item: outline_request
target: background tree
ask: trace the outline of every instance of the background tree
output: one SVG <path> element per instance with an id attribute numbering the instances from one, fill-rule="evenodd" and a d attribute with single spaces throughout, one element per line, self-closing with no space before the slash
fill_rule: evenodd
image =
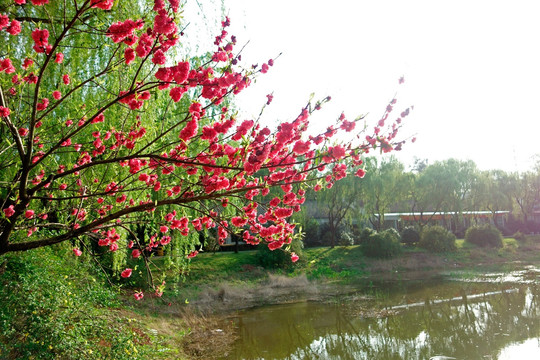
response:
<path id="1" fill-rule="evenodd" d="M 350 228 L 353 213 L 361 207 L 360 189 L 362 185 L 360 179 L 351 177 L 347 178 L 335 183 L 331 188 L 317 193 L 316 197 L 317 205 L 321 212 L 327 219 L 328 231 L 330 238 L 330 247 L 334 248 L 340 232 L 340 228 L 347 223 Z"/>
<path id="2" fill-rule="evenodd" d="M 530 171 L 521 174 L 513 173 L 511 179 L 511 183 L 509 192 L 519 211 L 518 215 L 521 220 L 524 227 L 523 231 L 534 231 L 534 229 L 528 229 L 528 227 L 535 227 L 537 226 L 530 221 L 533 220 L 533 212 L 540 199 L 540 173 Z"/>
<path id="3" fill-rule="evenodd" d="M 475 205 L 473 210 L 489 210 L 492 214 L 492 219 L 495 224 L 496 222 L 496 213 L 499 211 L 512 211 L 512 205 L 511 191 L 512 187 L 512 179 L 509 174 L 501 170 L 492 170 L 479 173 L 478 180 L 473 190 L 473 194 Z"/>
<path id="4" fill-rule="evenodd" d="M 465 210 L 471 208 L 471 193 L 473 185 L 476 180 L 476 167 L 474 163 L 470 161 L 466 162 L 453 159 L 449 159 L 444 161 L 439 161 L 427 166 L 423 171 L 411 175 L 413 184 L 409 191 L 411 211 L 420 213 L 420 215 L 414 217 L 414 221 L 421 228 L 431 222 L 435 214 L 439 212 L 452 212 L 455 216 L 455 220 L 458 221 L 459 214 Z"/>
<path id="5" fill-rule="evenodd" d="M 394 156 L 380 158 L 370 157 L 366 159 L 366 174 L 361 186 L 361 196 L 364 203 L 365 214 L 371 217 L 369 219 L 375 230 L 382 230 L 385 219 L 384 214 L 389 212 L 393 209 L 398 209 L 403 206 L 408 186 L 408 178 L 404 173 L 404 166 Z"/>

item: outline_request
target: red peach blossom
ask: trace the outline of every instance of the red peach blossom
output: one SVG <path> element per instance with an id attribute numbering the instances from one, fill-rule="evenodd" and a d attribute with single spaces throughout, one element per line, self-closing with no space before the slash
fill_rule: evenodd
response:
<path id="1" fill-rule="evenodd" d="M 6 107 L 2 106 L 0 106 L 0 117 L 8 117 L 10 114 L 10 109 Z"/>
<path id="2" fill-rule="evenodd" d="M 121 272 L 121 277 L 126 278 L 130 277 L 132 273 L 132 269 L 131 268 L 127 268 Z"/>
<path id="3" fill-rule="evenodd" d="M 14 206 L 15 205 L 10 205 L 10 206 L 4 209 L 3 210 L 4 213 L 6 217 L 10 217 L 15 213 Z"/>

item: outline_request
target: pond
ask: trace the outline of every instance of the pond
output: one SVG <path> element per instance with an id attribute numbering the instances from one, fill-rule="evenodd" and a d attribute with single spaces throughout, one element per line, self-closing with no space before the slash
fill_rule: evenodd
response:
<path id="1" fill-rule="evenodd" d="M 224 355 L 222 359 L 426 359 L 435 358 L 521 360 L 540 359 L 540 272 L 532 267 L 512 274 L 488 274 L 481 277 L 456 274 L 424 281 L 395 281 L 359 285 L 354 291 L 337 296 L 331 303 L 303 302 L 263 307 L 241 311 L 232 317 L 238 338 L 232 351 Z"/>

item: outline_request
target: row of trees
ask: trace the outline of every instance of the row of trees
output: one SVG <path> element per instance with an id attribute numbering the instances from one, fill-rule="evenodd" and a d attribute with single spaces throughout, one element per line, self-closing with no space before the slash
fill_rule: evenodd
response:
<path id="1" fill-rule="evenodd" d="M 322 236 L 324 241 L 324 232 L 328 232 L 327 242 L 332 245 L 336 243 L 336 236 L 341 228 L 351 228 L 352 223 L 363 223 L 381 231 L 385 225 L 385 213 L 402 212 L 426 214 L 414 218 L 415 226 L 421 229 L 432 222 L 431 214 L 435 212 L 449 212 L 459 214 L 468 211 L 490 211 L 494 218 L 497 211 L 510 211 L 511 215 L 507 222 L 508 227 L 502 230 L 509 234 L 519 230 L 523 232 L 540 232 L 540 225 L 534 222 L 533 212 L 540 203 L 540 165 L 525 173 L 512 173 L 499 170 L 480 171 L 473 161 L 465 161 L 450 159 L 429 164 L 427 160 L 417 160 L 412 168 L 407 170 L 403 164 L 395 156 L 370 157 L 365 160 L 366 176 L 360 181 L 349 177 L 325 192 L 308 194 L 308 199 L 316 206 L 317 212 L 298 214 L 297 219 L 308 231 L 314 224 L 307 219 L 314 216 L 326 218 Z"/>

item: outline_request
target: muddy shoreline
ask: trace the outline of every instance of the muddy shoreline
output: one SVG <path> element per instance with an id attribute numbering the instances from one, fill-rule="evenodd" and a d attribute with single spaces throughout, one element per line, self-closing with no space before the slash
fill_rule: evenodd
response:
<path id="1" fill-rule="evenodd" d="M 458 272 L 466 271 L 479 273 L 493 271 L 510 271 L 539 263 L 531 260 L 518 260 L 507 262 L 500 259 L 485 258 L 473 266 L 449 258 L 437 257 L 423 253 L 408 253 L 397 259 L 385 260 L 367 260 L 366 269 L 369 274 L 355 279 L 347 279 L 347 281 L 321 279 L 317 280 L 308 280 L 304 274 L 294 277 L 269 274 L 267 280 L 250 284 L 235 284 L 223 283 L 218 286 L 207 285 L 196 295 L 192 298 L 190 305 L 194 310 L 206 315 L 226 315 L 233 312 L 259 306 L 276 305 L 302 301 L 315 301 L 319 302 L 332 301 L 339 296 L 344 296 L 358 292 L 359 288 L 366 287 L 373 283 L 397 281 L 417 281 L 434 279 Z M 362 299 L 369 300 L 368 296 L 359 296 L 358 300 Z"/>

